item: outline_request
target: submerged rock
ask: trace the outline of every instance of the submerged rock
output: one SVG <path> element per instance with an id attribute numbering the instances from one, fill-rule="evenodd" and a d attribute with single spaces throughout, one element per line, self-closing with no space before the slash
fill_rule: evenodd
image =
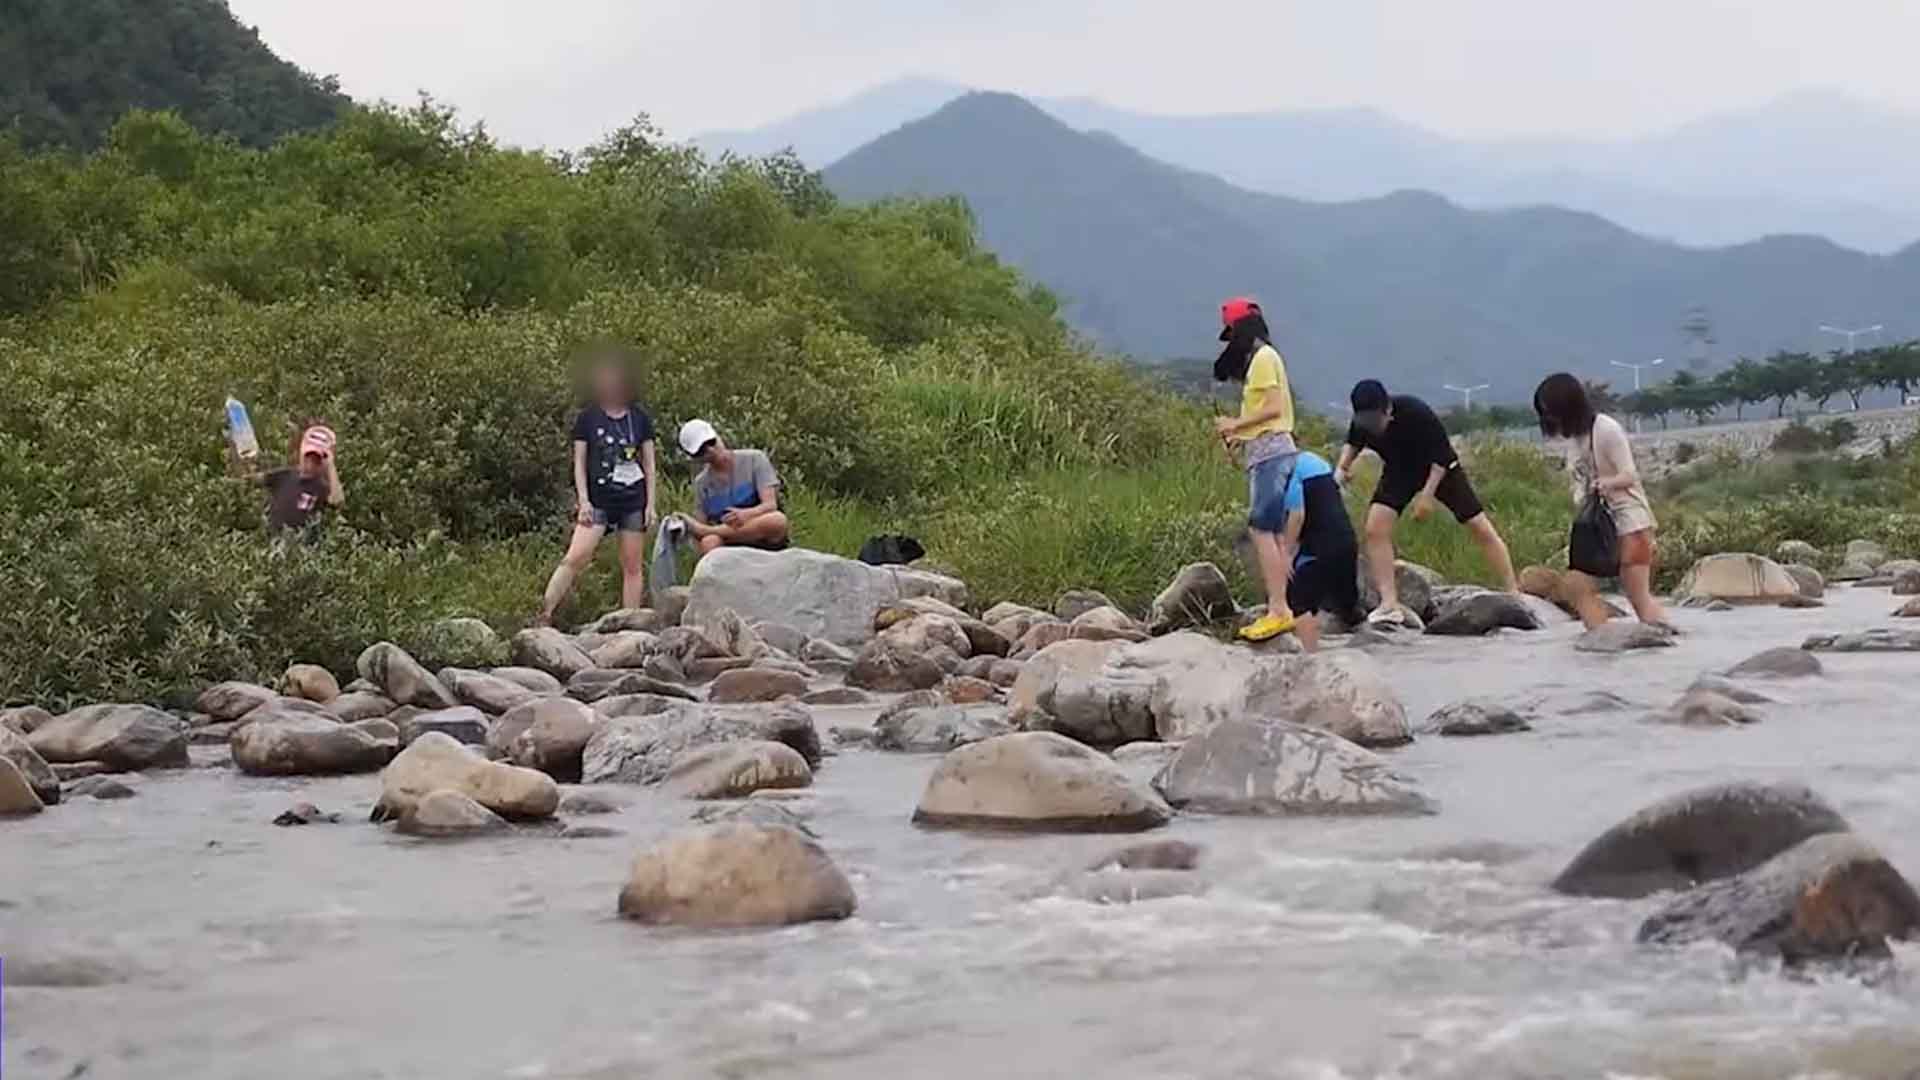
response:
<path id="1" fill-rule="evenodd" d="M 83 778 L 74 782 L 67 792 L 72 798 L 89 797 L 97 800 L 108 801 L 133 797 L 137 792 L 124 782 L 112 776 L 101 775 Z"/>
<path id="2" fill-rule="evenodd" d="M 1577 651 L 1593 653 L 1612 654 L 1638 649 L 1670 647 L 1675 644 L 1673 633 L 1663 628 L 1634 620 L 1614 619 L 1583 633 L 1573 644 Z"/>
<path id="3" fill-rule="evenodd" d="M 1197 867 L 1204 850 L 1200 845 L 1180 840 L 1159 840 L 1132 844 L 1104 853 L 1083 868 L 1089 872 L 1110 869 L 1189 871 Z"/>
<path id="4" fill-rule="evenodd" d="M 1445 706 L 1430 715 L 1419 728 L 1420 734 L 1435 734 L 1443 736 L 1482 736 L 1526 731 L 1532 728 L 1528 718 L 1512 707 L 1502 703 L 1481 699 L 1470 699 Z"/>
<path id="5" fill-rule="evenodd" d="M 811 785 L 812 773 L 807 761 L 796 751 L 785 744 L 766 740 L 744 740 L 689 748 L 675 757 L 663 782 L 668 790 L 681 797 L 696 799 L 740 798 L 761 790 L 803 788 Z"/>
<path id="6" fill-rule="evenodd" d="M 818 844 L 800 830 L 784 826 L 736 822 L 685 831 L 672 836 L 637 856 L 617 902 L 620 916 L 645 923 L 710 928 L 773 926 L 850 917 L 857 902 L 850 882 Z"/>
<path id="7" fill-rule="evenodd" d="M 1731 678 L 1793 678 L 1817 676 L 1823 673 L 1823 666 L 1819 658 L 1805 649 L 1782 647 L 1763 651 L 1729 668 L 1724 674 Z"/>
<path id="8" fill-rule="evenodd" d="M 1532 631 L 1542 629 L 1542 623 L 1521 595 L 1482 590 L 1454 599 L 1443 605 L 1425 627 L 1425 633 L 1432 635 L 1471 636 L 1487 634 L 1502 628 Z"/>
<path id="9" fill-rule="evenodd" d="M 717 743 L 762 740 L 781 742 L 797 751 L 810 767 L 821 761 L 821 749 L 810 711 L 792 701 L 755 706 L 683 705 L 651 715 L 610 719 L 596 729 L 583 751 L 582 778 L 589 783 L 654 784 L 666 778 L 675 758 L 686 749 Z"/>
<path id="10" fill-rule="evenodd" d="M 1285 721 L 1236 719 L 1219 723 L 1199 737 L 1185 742 L 1153 784 L 1176 807 L 1222 814 L 1299 815 L 1417 815 L 1437 813 L 1437 806 L 1409 779 L 1394 773 L 1384 759 L 1333 734 Z"/>
<path id="11" fill-rule="evenodd" d="M 1908 940 L 1920 932 L 1920 898 L 1907 880 L 1867 843 L 1849 832 L 1813 836 L 1737 876 L 1705 884 L 1675 898 L 1643 923 L 1638 936 L 1645 943 L 1674 944 L 1714 939 L 1741 951 L 1762 953 L 1791 965 L 1824 961 L 1890 960 L 1889 939 Z"/>
<path id="12" fill-rule="evenodd" d="M 507 829 L 506 821 L 489 809 L 457 790 L 442 789 L 433 791 L 410 806 L 399 818 L 395 831 L 409 835 L 432 838 L 448 838 L 481 834 Z"/>
<path id="13" fill-rule="evenodd" d="M 1725 694 L 1709 689 L 1695 688 L 1687 691 L 1669 709 L 1654 718 L 1660 722 L 1678 725 L 1712 727 L 1745 725 L 1759 722 L 1760 716 L 1749 709 L 1747 705 Z"/>
<path id="14" fill-rule="evenodd" d="M 1551 887 L 1563 894 L 1632 899 L 1740 874 L 1813 836 L 1848 831 L 1849 825 L 1830 805 L 1804 786 L 1788 784 L 1731 783 L 1692 790 L 1652 804 L 1619 823 L 1589 844 L 1556 878 Z"/>
<path id="15" fill-rule="evenodd" d="M 702 804 L 691 816 L 695 822 L 715 825 L 735 822 L 763 826 L 781 826 L 793 828 L 810 837 L 816 836 L 807 824 L 805 815 L 792 806 L 763 798 L 751 798 L 737 801 L 713 801 Z"/>
<path id="16" fill-rule="evenodd" d="M 1823 651 L 1849 653 L 1871 653 L 1920 651 L 1920 630 L 1888 628 L 1874 628 L 1860 632 L 1813 635 L 1806 639 L 1803 648 L 1810 651 Z"/>
<path id="17" fill-rule="evenodd" d="M 183 767 L 189 764 L 185 724 L 168 714 L 144 705 L 104 704 L 78 708 L 39 726 L 26 737 L 31 748 L 49 763 L 100 762 L 117 771 L 132 771 L 152 767 Z"/>
<path id="18" fill-rule="evenodd" d="M 914 814 L 914 822 L 933 826 L 1014 828 L 1041 831 L 1137 831 L 1162 825 L 1172 816 L 1169 807 L 1150 788 L 1129 776 L 1108 758 L 1069 738 L 1048 732 L 1026 732 L 999 736 L 950 751 L 936 768 Z"/>
<path id="19" fill-rule="evenodd" d="M 490 810 L 509 818 L 542 818 L 552 816 L 559 803 L 559 789 L 552 778 L 535 770 L 486 760 L 445 734 L 435 732 L 424 734 L 394 758 L 381 774 L 382 794 L 375 811 L 375 820 L 404 816 L 416 803 L 435 791 L 445 789 L 461 793 Z"/>
<path id="20" fill-rule="evenodd" d="M 1071 875 L 1057 883 L 1053 890 L 1056 894 L 1096 904 L 1123 904 L 1163 899 L 1201 895 L 1208 891 L 1210 883 L 1200 875 L 1180 870 L 1106 868 Z"/>

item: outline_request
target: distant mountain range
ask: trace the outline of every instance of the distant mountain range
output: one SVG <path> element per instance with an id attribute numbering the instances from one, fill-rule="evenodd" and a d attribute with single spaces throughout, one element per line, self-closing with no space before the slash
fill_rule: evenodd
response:
<path id="1" fill-rule="evenodd" d="M 1061 296 L 1068 319 L 1104 344 L 1144 358 L 1211 356 L 1220 300 L 1242 292 L 1262 299 L 1304 391 L 1317 401 L 1338 399 L 1356 377 L 1375 374 L 1402 389 L 1444 400 L 1444 384 L 1491 383 L 1496 398 L 1522 399 L 1543 372 L 1561 367 L 1600 378 L 1624 376 L 1609 361 L 1686 360 L 1693 345 L 1680 327 L 1690 310 L 1704 309 L 1716 357 L 1831 346 L 1819 324 L 1886 323 L 1889 338 L 1920 335 L 1920 244 L 1892 256 L 1867 255 L 1809 237 L 1783 237 L 1716 250 L 1693 249 L 1639 235 L 1590 214 L 1551 208 L 1474 212 L 1432 194 L 1406 192 L 1345 203 L 1318 203 L 1263 194 L 1153 159 L 1111 135 L 1082 133 L 1018 96 L 966 95 L 846 155 L 825 173 L 840 196 L 857 202 L 899 195 L 959 195 L 972 207 L 987 245 Z"/>
<path id="2" fill-rule="evenodd" d="M 1714 115 L 1659 134 L 1614 141 L 1551 139 L 1464 140 L 1438 135 L 1371 109 L 1279 111 L 1228 115 L 1172 116 L 1133 112 L 1083 98 L 1037 100 L 1035 104 L 1078 130 L 1108 132 L 1151 156 L 1259 191 L 1307 199 L 1340 201 L 1376 197 L 1401 190 L 1429 190 L 1476 209 L 1550 204 L 1595 213 L 1642 234 L 1694 245 L 1726 245 L 1778 234 L 1820 235 L 1859 250 L 1888 253 L 1920 239 L 1920 116 L 1877 107 L 1832 92 L 1795 93 L 1751 109 Z M 910 78 L 750 131 L 718 132 L 695 139 L 705 149 L 761 154 L 791 146 L 808 164 L 821 169 L 864 144 L 969 92 L 953 83 Z"/>

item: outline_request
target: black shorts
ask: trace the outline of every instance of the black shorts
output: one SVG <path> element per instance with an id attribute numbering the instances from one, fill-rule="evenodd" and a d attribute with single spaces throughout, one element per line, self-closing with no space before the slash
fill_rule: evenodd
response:
<path id="1" fill-rule="evenodd" d="M 1297 614 L 1329 613 L 1348 618 L 1358 614 L 1359 600 L 1357 573 L 1357 553 L 1353 548 L 1329 555 L 1317 555 L 1303 565 L 1296 566 L 1287 589 L 1288 606 Z"/>
<path id="2" fill-rule="evenodd" d="M 1435 498 L 1447 508 L 1460 523 L 1468 522 L 1483 513 L 1484 509 L 1462 467 L 1457 464 L 1448 470 L 1435 491 Z M 1425 486 L 1426 473 L 1414 474 L 1399 471 L 1390 471 L 1383 474 L 1371 499 L 1372 504 L 1384 506 L 1401 514 Z"/>

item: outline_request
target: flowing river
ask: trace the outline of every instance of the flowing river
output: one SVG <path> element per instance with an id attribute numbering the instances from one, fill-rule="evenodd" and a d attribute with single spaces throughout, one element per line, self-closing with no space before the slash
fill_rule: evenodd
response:
<path id="1" fill-rule="evenodd" d="M 0 828 L 0 956 L 4 956 L 4 1075 L 9 1078 L 757 1078 L 1101 1078 L 1920 1077 L 1920 987 L 1745 971 L 1718 946 L 1661 952 L 1632 943 L 1639 920 L 1657 903 L 1561 899 L 1543 885 L 1586 841 L 1645 803 L 1696 785 L 1741 778 L 1808 782 L 1907 873 L 1920 875 L 1920 654 L 1828 657 L 1825 678 L 1772 683 L 1762 724 L 1739 729 L 1687 729 L 1643 722 L 1699 675 L 1817 631 L 1883 625 L 1893 604 L 1884 590 L 1834 590 L 1825 610 L 1680 611 L 1681 647 L 1612 657 L 1574 653 L 1574 626 L 1480 640 L 1428 638 L 1380 653 L 1414 719 L 1461 697 L 1543 698 L 1533 732 L 1481 739 L 1426 738 L 1389 756 L 1443 804 L 1432 819 L 1179 819 L 1158 834 L 1205 845 L 1206 894 L 1107 907 L 1048 894 L 1049 881 L 1128 838 L 924 832 L 908 819 L 935 758 L 850 751 L 828 760 L 802 807 L 860 895 L 854 919 L 768 932 L 662 932 L 617 920 L 613 904 L 634 851 L 687 821 L 691 806 L 637 790 L 620 813 L 576 820 L 623 834 L 568 839 L 540 830 L 452 843 L 414 841 L 365 824 L 377 779 L 261 780 L 213 767 L 138 776 L 135 799 L 76 802 Z M 344 824 L 275 829 L 268 822 L 296 799 L 343 812 Z M 1578 711 L 1599 690 L 1627 699 L 1624 711 Z M 821 727 L 863 719 L 858 711 L 820 709 Z M 1901 946 L 1904 967 L 1920 966 L 1920 948 Z"/>

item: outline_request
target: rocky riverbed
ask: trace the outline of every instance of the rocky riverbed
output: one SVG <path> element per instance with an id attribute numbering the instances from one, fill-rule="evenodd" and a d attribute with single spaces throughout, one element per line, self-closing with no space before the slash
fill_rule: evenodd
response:
<path id="1" fill-rule="evenodd" d="M 1139 631 L 1076 601 L 1077 642 L 1153 650 L 1129 667 L 1055 679 L 1041 696 L 1095 742 L 1137 739 L 1136 724 L 1232 744 L 1211 716 L 1254 703 L 1308 725 L 1338 714 L 1418 799 L 1390 813 L 1250 815 L 1183 812 L 1139 835 L 916 826 L 936 770 L 965 773 L 939 750 L 1023 723 L 985 703 L 947 705 L 925 724 L 893 712 L 879 730 L 924 754 L 864 746 L 896 689 L 850 704 L 751 701 L 797 688 L 760 666 L 725 683 L 763 749 L 719 780 L 779 776 L 782 783 L 747 800 L 690 800 L 682 783 L 715 784 L 708 755 L 690 766 L 655 751 L 664 730 L 692 737 L 680 711 L 714 706 L 599 699 L 678 718 L 586 759 L 657 783 L 558 784 L 559 814 L 543 816 L 540 785 L 472 791 L 520 816 L 459 840 L 421 838 L 367 820 L 395 788 L 373 770 L 338 776 L 245 775 L 231 766 L 237 743 L 188 746 L 191 766 L 115 774 L 128 799 L 74 792 L 42 813 L 0 822 L 0 954 L 5 960 L 5 1075 L 29 1077 L 1046 1077 L 1094 1072 L 1115 1077 L 1911 1076 L 1920 1065 L 1920 992 L 1910 980 L 1817 969 L 1791 974 L 1713 940 L 1641 945 L 1649 925 L 1675 941 L 1672 892 L 1624 900 L 1563 895 L 1549 886 L 1591 841 L 1642 808 L 1688 790 L 1735 781 L 1806 784 L 1896 868 L 1920 873 L 1920 735 L 1912 709 L 1920 652 L 1817 652 L 1819 672 L 1784 654 L 1726 677 L 1751 656 L 1816 637 L 1901 628 L 1887 587 L 1837 587 L 1819 608 L 1678 609 L 1682 638 L 1615 653 L 1575 648 L 1579 627 L 1531 605 L 1542 630 L 1395 637 L 1335 650 L 1370 656 L 1259 676 L 1243 701 L 1212 698 L 1190 638 L 1127 645 Z M 819 922 L 729 931 L 648 925 L 618 912 L 652 911 L 634 856 L 715 817 L 741 813 L 808 829 L 845 882 L 817 882 Z M 1118 771 L 1131 828 L 1159 819 L 1148 783 L 1174 751 L 1134 740 L 1111 755 L 1053 751 L 1046 768 Z M 844 587 L 797 637 L 770 631 L 800 653 L 809 692 L 840 684 L 855 661 Z M 914 658 L 961 651 L 977 625 L 895 632 L 888 649 L 859 649 L 869 683 L 916 679 Z M 549 766 L 561 738 L 515 736 L 495 754 Z M 941 678 L 943 699 L 996 698 L 991 657 L 973 683 Z M 687 616 L 716 622 L 769 586 L 746 584 Z M 434 696 L 390 657 L 380 660 L 383 691 Z M 461 716 L 404 735 L 431 749 L 461 738 Z M 340 819 L 277 829 L 271 822 L 300 802 Z M 1204 777 L 1163 783 L 1167 797 L 1216 798 Z M 1177 702 L 1152 691 L 1153 679 L 1191 680 Z M 474 737 L 490 740 L 505 718 L 482 713 Z M 1895 942 L 1894 961 L 1911 971 L 1920 949 Z M 1702 691 L 1741 709 L 1686 707 Z M 803 738 L 788 716 L 803 707 L 814 732 Z M 1178 840 L 1116 860 L 1116 848 Z M 1393 738 L 1394 707 L 1416 739 Z"/>

